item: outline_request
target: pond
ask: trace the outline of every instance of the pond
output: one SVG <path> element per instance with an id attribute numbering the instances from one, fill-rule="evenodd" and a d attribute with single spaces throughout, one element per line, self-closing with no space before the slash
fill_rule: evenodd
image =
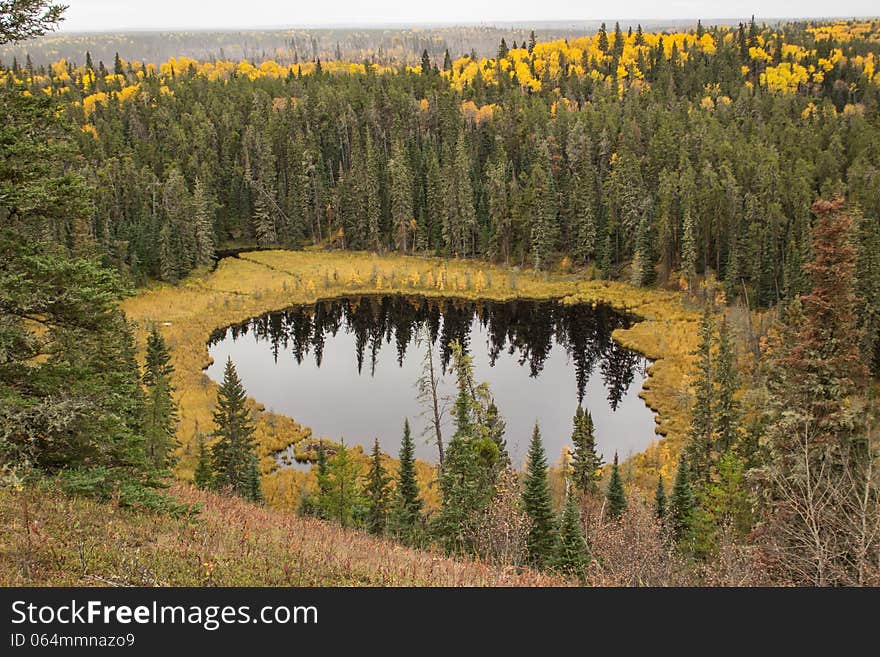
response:
<path id="1" fill-rule="evenodd" d="M 231 357 L 249 395 L 263 403 L 268 410 L 289 415 L 319 436 L 369 448 L 377 436 L 383 451 L 397 456 L 405 417 L 411 422 L 418 458 L 437 462 L 437 450 L 416 387 L 430 345 L 446 408 L 443 438 L 447 443 L 453 431 L 450 411 L 455 388 L 449 344 L 458 339 L 473 359 L 476 382 L 487 381 L 506 426 L 505 438 L 514 464 L 522 467 L 534 423 L 538 419 L 549 462 L 556 462 L 564 446 L 571 444 L 572 418 L 580 401 L 592 414 L 598 448 L 608 462 L 617 451 L 621 458 L 643 450 L 654 437 L 654 415 L 638 396 L 645 379 L 646 359 L 611 340 L 613 329 L 630 326 L 632 319 L 605 306 L 567 305 L 554 301 L 521 300 L 498 302 L 396 295 L 341 298 L 274 312 L 213 333 L 208 346 L 213 362 L 206 374 L 220 382 L 227 357 Z"/>

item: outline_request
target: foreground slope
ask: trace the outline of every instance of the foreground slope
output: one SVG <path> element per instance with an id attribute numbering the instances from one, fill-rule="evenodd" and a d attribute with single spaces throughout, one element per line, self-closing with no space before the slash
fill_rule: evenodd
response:
<path id="1" fill-rule="evenodd" d="M 177 485 L 170 492 L 182 502 L 201 505 L 201 513 L 189 519 L 145 514 L 54 492 L 0 489 L 0 585 L 5 586 L 133 586 L 260 586 L 525 586 L 558 584 L 563 582 L 531 572 L 521 573 L 443 557 L 434 553 L 408 549 L 395 543 L 319 521 L 255 506 L 239 499 L 200 491 L 188 485 Z"/>

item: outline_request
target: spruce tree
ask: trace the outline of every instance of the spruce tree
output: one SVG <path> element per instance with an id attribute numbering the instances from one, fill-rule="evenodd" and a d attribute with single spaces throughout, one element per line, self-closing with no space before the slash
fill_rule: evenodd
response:
<path id="1" fill-rule="evenodd" d="M 597 46 L 603 53 L 607 53 L 609 49 L 609 44 L 607 35 L 606 24 L 603 22 L 600 27 L 598 34 L 598 39 Z"/>
<path id="2" fill-rule="evenodd" d="M 470 390 L 470 369 L 468 357 L 463 354 L 460 343 L 452 343 L 458 382 L 458 392 L 454 406 L 454 414 L 456 430 L 446 449 L 443 469 L 440 476 L 441 508 L 434 525 L 435 532 L 446 549 L 452 553 L 468 549 L 470 545 L 470 525 L 492 494 L 485 469 L 481 468 L 477 453 L 474 448 L 475 428 L 473 415 L 474 403 Z"/>
<path id="3" fill-rule="evenodd" d="M 253 502 L 262 503 L 264 500 L 261 484 L 261 477 L 259 464 L 259 460 L 255 452 L 251 452 L 248 465 L 246 494 L 245 497 Z"/>
<path id="4" fill-rule="evenodd" d="M 527 542 L 527 546 L 529 561 L 538 568 L 543 568 L 551 562 L 556 537 L 556 524 L 552 508 L 547 471 L 546 456 L 538 425 L 536 421 L 530 443 L 524 487 L 522 495 L 523 507 L 531 522 Z"/>
<path id="5" fill-rule="evenodd" d="M 658 480 L 655 492 L 655 515 L 662 523 L 665 519 L 667 508 L 667 501 L 663 476 L 658 476 Z"/>
<path id="6" fill-rule="evenodd" d="M 718 335 L 718 344 L 717 363 L 715 368 L 718 385 L 715 419 L 717 427 L 718 452 L 722 455 L 737 444 L 738 435 L 737 430 L 739 418 L 739 412 L 735 394 L 738 387 L 738 377 L 735 348 L 730 335 L 730 329 L 725 316 L 720 323 Z"/>
<path id="7" fill-rule="evenodd" d="M 570 577 L 575 577 L 582 582 L 586 579 L 586 570 L 589 563 L 589 558 L 578 506 L 574 495 L 569 491 L 562 516 L 553 559 L 554 568 L 560 572 Z"/>
<path id="8" fill-rule="evenodd" d="M 393 529 L 397 536 L 407 542 L 412 539 L 419 525 L 422 504 L 420 499 L 415 466 L 414 447 L 408 418 L 404 424 L 404 431 L 399 454 L 399 469 L 392 513 L 392 519 Z"/>
<path id="9" fill-rule="evenodd" d="M 246 405 L 246 394 L 230 356 L 227 361 L 223 381 L 218 392 L 217 404 L 213 415 L 216 428 L 214 435 L 217 439 L 212 449 L 212 467 L 214 474 L 213 486 L 219 490 L 229 489 L 234 493 L 251 499 L 254 493 L 253 481 L 254 431 L 250 412 Z"/>
<path id="10" fill-rule="evenodd" d="M 197 464 L 194 473 L 194 482 L 197 487 L 201 489 L 207 489 L 211 486 L 213 475 L 211 468 L 210 452 L 207 447 L 205 437 L 199 433 L 197 437 L 198 443 L 198 455 Z"/>
<path id="11" fill-rule="evenodd" d="M 603 460 L 598 454 L 596 450 L 593 421 L 589 411 L 584 409 L 580 403 L 573 420 L 574 426 L 572 436 L 573 449 L 572 454 L 572 483 L 580 492 L 592 494 L 598 492 L 599 471 L 603 464 Z"/>
<path id="12" fill-rule="evenodd" d="M 706 304 L 699 326 L 700 342 L 695 354 L 697 358 L 697 371 L 694 386 L 694 404 L 692 415 L 691 427 L 686 446 L 686 452 L 690 469 L 697 481 L 708 485 L 711 478 L 715 461 L 715 383 L 714 360 L 712 352 L 713 342 L 713 320 L 711 306 Z"/>
<path id="13" fill-rule="evenodd" d="M 633 283 L 638 286 L 648 286 L 654 283 L 656 279 L 656 260 L 654 244 L 654 233 L 650 216 L 646 210 L 643 214 L 639 223 L 637 238 L 637 253 L 633 265 Z"/>
<path id="14" fill-rule="evenodd" d="M 380 450 L 378 438 L 375 438 L 370 460 L 370 466 L 364 491 L 367 505 L 367 515 L 366 522 L 368 531 L 373 534 L 380 535 L 384 533 L 388 516 L 389 496 L 389 478 L 382 462 L 382 455 Z"/>
<path id="15" fill-rule="evenodd" d="M 396 141 L 392 150 L 392 158 L 387 166 L 390 180 L 390 200 L 392 220 L 394 226 L 396 246 L 398 250 L 406 252 L 410 245 L 409 237 L 412 232 L 412 223 L 414 219 L 413 202 L 413 187 L 412 174 L 404 145 L 401 141 Z"/>
<path id="16" fill-rule="evenodd" d="M 327 515 L 323 505 L 327 500 L 329 493 L 328 462 L 326 455 L 326 451 L 323 444 L 323 439 L 318 444 L 317 452 L 316 467 L 316 481 L 318 489 L 317 501 L 315 505 L 318 517 L 327 519 Z"/>
<path id="17" fill-rule="evenodd" d="M 619 472 L 618 457 L 617 453 L 615 452 L 610 480 L 606 491 L 607 509 L 607 513 L 608 517 L 615 520 L 620 518 L 627 507 L 627 501 L 624 486 Z"/>
<path id="18" fill-rule="evenodd" d="M 540 150 L 538 159 L 532 167 L 525 193 L 527 211 L 532 218 L 531 236 L 532 258 L 536 269 L 547 269 L 551 263 L 552 257 L 556 250 L 559 237 L 559 231 L 557 215 L 557 202 L 547 147 L 543 146 Z"/>
<path id="19" fill-rule="evenodd" d="M 215 254 L 213 221 L 212 217 L 213 211 L 206 187 L 198 177 L 195 182 L 192 199 L 193 207 L 193 220 L 195 227 L 195 240 L 196 244 L 195 263 L 198 266 L 210 265 L 213 261 Z"/>
<path id="20" fill-rule="evenodd" d="M 694 493 L 692 488 L 690 470 L 687 458 L 684 454 L 680 458 L 678 468 L 674 482 L 669 508 L 669 525 L 674 539 L 678 542 L 686 541 L 690 539 L 693 527 L 696 504 Z"/>
<path id="21" fill-rule="evenodd" d="M 174 464 L 173 451 L 177 445 L 177 426 L 178 420 L 177 405 L 173 397 L 174 388 L 171 382 L 173 367 L 170 362 L 170 356 L 163 337 L 154 325 L 147 340 L 146 351 L 146 365 L 143 379 L 146 389 L 143 428 L 148 459 L 152 467 L 157 470 L 163 470 Z"/>

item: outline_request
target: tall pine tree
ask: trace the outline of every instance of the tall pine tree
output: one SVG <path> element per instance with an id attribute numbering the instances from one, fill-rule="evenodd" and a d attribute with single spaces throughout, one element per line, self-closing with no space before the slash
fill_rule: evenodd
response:
<path id="1" fill-rule="evenodd" d="M 574 426 L 572 436 L 573 449 L 572 454 L 572 484 L 583 493 L 593 494 L 598 492 L 598 483 L 603 460 L 598 454 L 596 450 L 593 421 L 589 411 L 585 409 L 579 404 L 573 420 Z"/>
<path id="2" fill-rule="evenodd" d="M 522 497 L 523 507 L 531 522 L 527 542 L 528 555 L 531 563 L 539 568 L 545 567 L 552 559 L 556 537 L 556 525 L 550 495 L 545 452 L 537 421 L 534 427 L 527 458 L 527 467 Z"/>
<path id="3" fill-rule="evenodd" d="M 255 493 L 253 459 L 255 455 L 254 430 L 250 412 L 246 405 L 246 393 L 230 356 L 227 361 L 224 372 L 224 378 L 218 392 L 217 403 L 213 415 L 216 428 L 214 435 L 217 439 L 212 448 L 212 468 L 214 472 L 213 486 L 220 490 L 227 489 L 234 493 L 253 500 Z"/>
<path id="4" fill-rule="evenodd" d="M 415 536 L 419 527 L 422 503 L 420 498 L 415 466 L 414 447 L 409 423 L 407 418 L 404 424 L 404 431 L 399 454 L 399 470 L 392 511 L 392 529 L 397 536 L 406 542 L 410 542 Z"/>
<path id="5" fill-rule="evenodd" d="M 611 475 L 606 492 L 607 508 L 607 513 L 608 517 L 614 520 L 619 519 L 627 507 L 627 499 L 621 476 L 620 476 L 617 453 L 615 453 L 612 468 Z"/>
<path id="6" fill-rule="evenodd" d="M 388 516 L 389 498 L 389 478 L 382 462 L 382 454 L 380 450 L 378 438 L 375 438 L 372 453 L 371 451 L 370 463 L 364 492 L 367 504 L 367 516 L 366 521 L 368 532 L 377 535 L 383 534 L 385 530 Z"/>

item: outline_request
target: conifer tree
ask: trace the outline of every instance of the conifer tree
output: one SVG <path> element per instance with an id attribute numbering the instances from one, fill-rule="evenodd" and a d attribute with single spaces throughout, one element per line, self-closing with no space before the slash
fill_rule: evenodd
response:
<path id="1" fill-rule="evenodd" d="M 328 498 L 330 492 L 329 487 L 328 462 L 326 455 L 326 451 L 324 447 L 323 440 L 320 440 L 318 446 L 317 450 L 316 469 L 316 480 L 318 487 L 318 493 L 316 507 L 317 515 L 322 518 L 328 518 L 323 505 Z"/>
<path id="2" fill-rule="evenodd" d="M 722 455 L 736 445 L 738 441 L 737 429 L 739 420 L 739 412 L 735 394 L 738 387 L 738 377 L 735 348 L 730 335 L 730 329 L 725 316 L 719 324 L 717 362 L 715 369 L 718 382 L 717 400 L 715 412 L 715 420 L 717 427 L 718 452 Z"/>
<path id="3" fill-rule="evenodd" d="M 586 570 L 589 563 L 589 558 L 578 506 L 574 495 L 569 491 L 560 523 L 560 527 L 554 553 L 553 564 L 556 570 L 570 577 L 575 577 L 581 582 L 586 580 Z"/>
<path id="4" fill-rule="evenodd" d="M 658 480 L 655 492 L 655 515 L 661 522 L 665 520 L 667 509 L 667 501 L 663 476 L 658 476 Z"/>
<path id="5" fill-rule="evenodd" d="M 392 158 L 388 166 L 390 181 L 391 209 L 392 219 L 395 229 L 395 240 L 397 249 L 406 252 L 409 246 L 409 237 L 413 230 L 414 214 L 413 210 L 412 175 L 403 144 L 399 141 L 394 144 L 392 151 Z"/>
<path id="6" fill-rule="evenodd" d="M 642 215 L 639 225 L 637 237 L 636 254 L 633 264 L 633 283 L 637 286 L 650 286 L 656 279 L 656 262 L 652 224 L 649 214 L 646 212 Z"/>
<path id="7" fill-rule="evenodd" d="M 198 442 L 198 455 L 197 464 L 194 473 L 194 482 L 197 487 L 201 489 L 206 489 L 211 487 L 213 475 L 211 468 L 211 463 L 210 452 L 207 447 L 205 437 L 199 433 L 197 438 Z"/>
<path id="8" fill-rule="evenodd" d="M 864 533 L 864 526 L 878 526 L 877 504 L 853 514 L 853 499 L 878 499 L 876 476 L 871 474 L 877 457 L 866 434 L 864 406 L 859 398 L 865 394 L 868 372 L 859 347 L 855 286 L 856 254 L 852 244 L 853 222 L 840 197 L 831 201 L 817 200 L 811 208 L 818 218 L 813 228 L 813 261 L 806 265 L 811 281 L 811 291 L 787 310 L 786 324 L 774 347 L 774 358 L 770 361 L 771 423 L 766 435 L 767 461 L 762 471 L 763 516 L 760 535 L 762 548 L 775 560 L 787 581 L 816 585 L 864 582 L 866 569 L 878 567 L 876 534 Z"/>
<path id="9" fill-rule="evenodd" d="M 608 517 L 614 520 L 619 519 L 627 507 L 627 501 L 624 486 L 619 471 L 618 456 L 615 452 L 610 480 L 606 491 L 607 509 L 607 513 Z"/>
<path id="10" fill-rule="evenodd" d="M 715 375 L 712 349 L 714 341 L 713 330 L 713 320 L 711 306 L 706 304 L 699 326 L 700 341 L 696 352 L 697 362 L 697 372 L 694 384 L 694 404 L 692 414 L 691 428 L 686 446 L 689 467 L 697 481 L 709 484 L 715 461 Z"/>
<path id="11" fill-rule="evenodd" d="M 556 538 L 556 524 L 552 508 L 547 471 L 546 456 L 538 425 L 536 421 L 530 444 L 527 459 L 527 467 L 522 496 L 523 508 L 531 521 L 527 542 L 529 562 L 541 569 L 550 563 Z"/>
<path id="12" fill-rule="evenodd" d="M 572 454 L 572 483 L 580 492 L 592 494 L 598 492 L 599 471 L 603 464 L 603 460 L 596 450 L 593 421 L 589 411 L 584 409 L 580 403 L 573 420 L 574 426 L 572 436 L 573 449 Z"/>
<path id="13" fill-rule="evenodd" d="M 327 463 L 324 491 L 319 502 L 319 506 L 323 511 L 327 519 L 335 520 L 344 527 L 352 526 L 356 511 L 362 500 L 359 484 L 360 470 L 358 463 L 353 459 L 343 440 Z"/>
<path id="14" fill-rule="evenodd" d="M 454 158 L 444 169 L 445 175 L 444 206 L 442 232 L 444 242 L 448 250 L 457 255 L 468 255 L 472 253 L 473 230 L 476 225 L 476 217 L 474 205 L 473 187 L 471 182 L 470 167 L 471 161 L 464 132 L 460 131 L 455 145 Z"/>
<path id="15" fill-rule="evenodd" d="M 173 367 L 170 362 L 170 356 L 164 338 L 154 325 L 147 340 L 146 351 L 146 367 L 143 378 L 146 389 L 144 422 L 143 426 L 147 455 L 152 467 L 158 470 L 163 470 L 173 465 L 174 459 L 172 454 L 177 445 L 177 405 L 173 398 L 174 388 L 170 380 L 173 373 Z"/>
<path id="16" fill-rule="evenodd" d="M 258 458 L 255 452 L 251 452 L 248 465 L 247 479 L 246 498 L 253 502 L 261 503 L 265 500 L 262 492 L 259 462 Z"/>
<path id="17" fill-rule="evenodd" d="M 603 22 L 600 27 L 598 34 L 598 39 L 597 46 L 603 53 L 607 53 L 609 49 L 609 45 L 606 28 L 606 24 Z"/>
<path id="18" fill-rule="evenodd" d="M 472 383 L 469 358 L 463 352 L 460 344 L 456 342 L 451 344 L 456 364 L 458 394 L 454 406 L 455 432 L 446 449 L 444 467 L 440 475 L 441 507 L 435 523 L 435 533 L 449 552 L 458 552 L 469 548 L 470 534 L 469 527 L 491 496 L 492 491 L 487 478 L 487 471 L 480 466 L 477 452 L 474 448 L 476 431 L 473 413 L 475 404 L 469 387 Z"/>
<path id="19" fill-rule="evenodd" d="M 553 255 L 557 247 L 559 229 L 558 225 L 556 193 L 550 168 L 549 154 L 544 146 L 540 151 L 538 160 L 532 167 L 525 193 L 527 210 L 532 218 L 531 238 L 532 258 L 536 269 L 545 269 L 549 267 Z"/>
<path id="20" fill-rule="evenodd" d="M 420 498 L 415 466 L 414 447 L 409 423 L 407 418 L 404 424 L 404 431 L 399 454 L 399 469 L 392 513 L 392 521 L 394 532 L 405 541 L 411 540 L 419 525 L 422 503 Z"/>
<path id="21" fill-rule="evenodd" d="M 365 149 L 365 158 L 366 166 L 364 172 L 364 186 L 363 193 L 366 200 L 366 220 L 367 248 L 374 250 L 379 250 L 381 246 L 381 215 L 382 209 L 380 191 L 380 168 L 379 157 L 373 142 L 371 132 L 368 128 L 366 132 Z"/>
<path id="22" fill-rule="evenodd" d="M 212 218 L 213 212 L 205 185 L 198 177 L 195 182 L 192 199 L 193 205 L 193 220 L 195 227 L 195 240 L 196 244 L 195 265 L 200 266 L 211 265 L 215 255 L 213 222 Z"/>
<path id="23" fill-rule="evenodd" d="M 384 533 L 388 517 L 389 495 L 389 478 L 382 462 L 382 455 L 380 450 L 378 438 L 375 438 L 365 488 L 365 495 L 367 506 L 367 515 L 366 522 L 368 531 L 373 534 L 380 535 Z"/>
<path id="24" fill-rule="evenodd" d="M 254 494 L 253 481 L 254 430 L 250 412 L 246 405 L 246 394 L 230 356 L 227 361 L 224 372 L 224 378 L 218 392 L 217 404 L 213 415 L 216 428 L 214 434 L 217 439 L 212 448 L 212 468 L 214 472 L 213 486 L 218 490 L 229 489 L 234 493 L 250 499 Z"/>
<path id="25" fill-rule="evenodd" d="M 695 496 L 692 488 L 690 470 L 687 457 L 683 454 L 680 458 L 669 505 L 669 525 L 674 539 L 678 542 L 690 540 L 693 528 L 696 505 Z"/>

